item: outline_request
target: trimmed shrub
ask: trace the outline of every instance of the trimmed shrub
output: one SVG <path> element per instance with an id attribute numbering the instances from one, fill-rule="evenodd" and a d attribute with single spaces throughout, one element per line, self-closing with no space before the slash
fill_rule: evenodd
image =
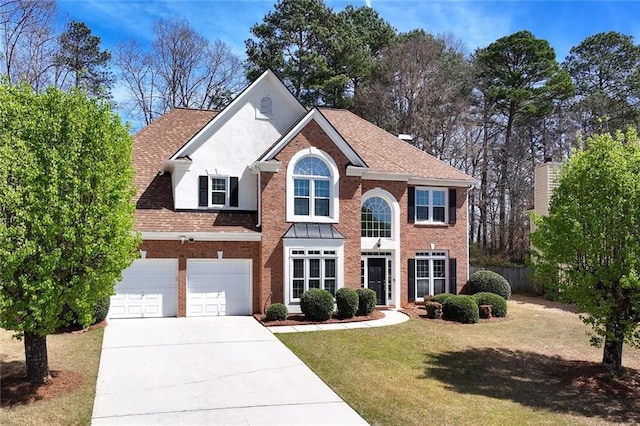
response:
<path id="1" fill-rule="evenodd" d="M 479 320 L 479 309 L 475 299 L 471 296 L 465 295 L 456 295 L 458 296 L 453 296 L 447 299 L 443 302 L 443 317 L 446 319 L 463 323 L 477 323 Z"/>
<path id="2" fill-rule="evenodd" d="M 62 319 L 65 327 L 87 327 L 103 321 L 107 317 L 110 305 L 110 295 L 97 300 L 92 313 L 92 319 L 90 323 L 86 325 L 81 324 L 80 317 L 78 313 L 70 305 L 66 304 L 63 307 L 60 318 Z"/>
<path id="3" fill-rule="evenodd" d="M 310 289 L 302 294 L 300 304 L 302 313 L 311 321 L 325 321 L 331 318 L 334 308 L 334 301 L 333 297 L 329 291 L 320 289 Z"/>
<path id="4" fill-rule="evenodd" d="M 425 308 L 427 312 L 427 318 L 434 319 L 441 319 L 442 317 L 442 304 L 438 302 L 430 301 L 425 303 Z"/>
<path id="5" fill-rule="evenodd" d="M 450 293 L 442 293 L 432 297 L 429 301 L 438 303 L 443 304 L 445 300 L 456 295 L 454 295 Z"/>
<path id="6" fill-rule="evenodd" d="M 496 317 L 505 317 L 507 313 L 507 305 L 506 300 L 502 297 L 496 294 L 487 292 L 482 292 L 474 294 L 472 297 L 476 300 L 478 305 L 492 305 L 492 315 Z"/>
<path id="7" fill-rule="evenodd" d="M 480 270 L 472 274 L 469 279 L 467 287 L 469 294 L 474 294 L 482 292 L 487 292 L 497 294 L 501 296 L 506 300 L 510 298 L 511 294 L 511 289 L 510 285 L 506 279 L 497 273 L 489 270 Z"/>
<path id="8" fill-rule="evenodd" d="M 368 316 L 372 313 L 375 308 L 377 297 L 375 291 L 371 289 L 365 288 L 357 288 L 356 292 L 358 296 L 358 307 L 356 315 L 359 316 Z"/>
<path id="9" fill-rule="evenodd" d="M 108 314 L 109 309 L 110 305 L 110 295 L 105 297 L 98 300 L 94 308 L 93 316 L 93 320 L 92 324 L 100 323 L 105 320 Z"/>
<path id="10" fill-rule="evenodd" d="M 287 308 L 284 304 L 280 303 L 273 303 L 268 309 L 266 313 L 266 321 L 282 321 L 286 320 L 288 312 Z"/>
<path id="11" fill-rule="evenodd" d="M 359 297 L 355 289 L 346 287 L 344 287 L 337 290 L 336 295 L 336 302 L 338 314 L 339 317 L 345 319 L 354 317 L 359 307 Z"/>

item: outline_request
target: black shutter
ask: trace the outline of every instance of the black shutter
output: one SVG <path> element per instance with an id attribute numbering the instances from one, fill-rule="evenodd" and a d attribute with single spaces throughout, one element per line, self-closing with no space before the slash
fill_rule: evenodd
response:
<path id="1" fill-rule="evenodd" d="M 456 212 L 457 196 L 456 198 L 457 193 L 456 189 L 451 189 L 450 187 L 449 192 L 449 223 L 451 224 L 455 224 L 456 222 Z"/>
<path id="2" fill-rule="evenodd" d="M 408 302 L 415 302 L 415 259 L 408 259 Z"/>
<path id="3" fill-rule="evenodd" d="M 209 203 L 208 189 L 208 185 L 209 177 L 207 176 L 199 176 L 199 200 L 198 205 L 201 207 L 208 207 Z"/>
<path id="4" fill-rule="evenodd" d="M 238 207 L 239 205 L 238 181 L 238 177 L 231 177 L 229 178 L 230 186 L 230 194 L 229 203 L 230 207 Z"/>
<path id="5" fill-rule="evenodd" d="M 414 223 L 415 221 L 415 187 L 408 187 L 408 222 L 410 223 Z"/>
<path id="6" fill-rule="evenodd" d="M 454 258 L 450 258 L 449 261 L 449 292 L 452 294 L 457 294 L 457 260 Z"/>

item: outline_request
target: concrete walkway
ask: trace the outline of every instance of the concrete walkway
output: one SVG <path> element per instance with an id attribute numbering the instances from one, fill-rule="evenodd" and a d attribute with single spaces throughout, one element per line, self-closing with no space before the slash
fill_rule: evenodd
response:
<path id="1" fill-rule="evenodd" d="M 212 317 L 208 318 L 111 319 L 105 330 L 92 419 L 93 425 L 155 424 L 294 425 L 361 425 L 367 423 L 269 331 L 252 317 Z"/>
<path id="2" fill-rule="evenodd" d="M 267 328 L 273 333 L 284 333 L 301 332 L 314 331 L 337 330 L 353 329 L 360 328 L 378 327 L 398 324 L 408 320 L 409 316 L 400 312 L 392 310 L 383 311 L 385 317 L 377 320 L 357 322 L 328 324 L 316 324 L 289 326 L 272 326 Z"/>

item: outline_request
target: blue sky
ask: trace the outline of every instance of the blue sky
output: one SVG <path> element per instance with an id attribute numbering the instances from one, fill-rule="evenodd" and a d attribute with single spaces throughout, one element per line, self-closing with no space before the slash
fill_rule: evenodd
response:
<path id="1" fill-rule="evenodd" d="M 450 33 L 463 41 L 470 52 L 479 47 L 484 47 L 499 38 L 523 29 L 530 30 L 536 37 L 546 39 L 556 51 L 558 59 L 562 62 L 571 47 L 597 32 L 616 31 L 633 36 L 640 43 L 640 2 L 632 1 L 483 1 L 379 0 L 337 1 L 325 0 L 326 4 L 336 10 L 342 10 L 348 3 L 355 6 L 369 5 L 398 30 L 402 32 L 420 28 L 434 34 Z M 178 16 L 186 18 L 195 29 L 210 40 L 221 39 L 231 46 L 244 59 L 244 40 L 250 37 L 250 28 L 272 10 L 275 0 L 209 0 L 205 1 L 181 0 L 59 0 L 60 19 L 83 21 L 102 39 L 103 46 L 111 50 L 119 40 L 135 38 L 144 44 L 151 40 L 153 24 L 157 19 Z"/>

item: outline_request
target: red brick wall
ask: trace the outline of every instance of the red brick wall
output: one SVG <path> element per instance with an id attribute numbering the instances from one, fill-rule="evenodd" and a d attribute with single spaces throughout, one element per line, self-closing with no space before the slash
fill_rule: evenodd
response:
<path id="1" fill-rule="evenodd" d="M 186 317 L 186 260 L 190 258 L 217 258 L 217 251 L 223 250 L 225 259 L 253 259 L 253 306 L 254 312 L 261 312 L 263 308 L 260 297 L 261 292 L 260 271 L 260 242 L 219 242 L 197 241 L 192 243 L 177 241 L 145 240 L 139 249 L 147 251 L 146 258 L 178 258 L 179 262 L 178 269 L 178 317 Z"/>
<path id="2" fill-rule="evenodd" d="M 431 243 L 435 244 L 435 250 L 449 250 L 449 258 L 457 258 L 457 292 L 460 292 L 466 283 L 467 277 L 468 256 L 467 241 L 468 236 L 467 229 L 467 193 L 466 188 L 456 188 L 457 202 L 456 223 L 452 225 L 418 225 L 408 222 L 408 192 L 400 199 L 401 211 L 400 217 L 401 229 L 401 245 L 402 253 L 401 268 L 402 282 L 401 299 L 403 304 L 408 301 L 408 259 L 414 257 L 416 251 L 430 250 Z"/>
<path id="3" fill-rule="evenodd" d="M 345 236 L 344 249 L 344 285 L 356 288 L 360 286 L 360 263 L 361 259 L 360 226 L 361 195 L 369 190 L 378 187 L 391 193 L 398 201 L 400 210 L 401 258 L 401 276 L 395 278 L 401 287 L 401 304 L 405 305 L 408 300 L 407 260 L 415 256 L 415 251 L 430 250 L 430 244 L 434 242 L 436 250 L 448 250 L 450 257 L 457 259 L 457 286 L 459 292 L 467 281 L 467 234 L 466 221 L 467 215 L 466 188 L 457 188 L 457 220 L 455 225 L 430 226 L 418 225 L 408 223 L 407 201 L 407 182 L 361 180 L 359 177 L 349 177 L 344 174 L 349 161 L 324 132 L 318 124 L 312 121 L 275 157 L 282 164 L 278 173 L 262 173 L 262 245 L 261 249 L 262 263 L 261 278 L 262 282 L 261 305 L 267 307 L 270 303 L 283 302 L 284 292 L 283 249 L 282 238 L 291 224 L 286 222 L 286 174 L 289 163 L 294 154 L 305 148 L 313 146 L 328 153 L 336 163 L 340 174 L 340 204 L 339 223 L 333 225 Z"/>
<path id="4" fill-rule="evenodd" d="M 405 306 L 408 301 L 408 259 L 415 257 L 415 251 L 430 250 L 431 243 L 435 244 L 435 250 L 448 250 L 450 258 L 457 258 L 457 288 L 459 292 L 466 283 L 467 275 L 468 252 L 467 247 L 467 196 L 466 188 L 457 188 L 457 208 L 456 223 L 452 225 L 417 225 L 408 222 L 408 186 L 406 182 L 363 180 L 362 185 L 362 194 L 376 187 L 386 190 L 394 196 L 399 203 L 400 213 L 400 243 L 401 247 L 400 266 L 400 277 L 396 277 L 396 283 L 400 283 L 401 289 L 401 304 Z"/>
<path id="5" fill-rule="evenodd" d="M 276 159 L 282 163 L 278 173 L 262 173 L 262 249 L 263 269 L 262 273 L 263 291 L 262 297 L 266 301 L 271 296 L 270 303 L 283 302 L 284 292 L 283 249 L 282 238 L 291 224 L 286 222 L 286 182 L 287 168 L 292 157 L 301 150 L 312 146 L 324 151 L 332 157 L 340 173 L 339 194 L 340 202 L 339 223 L 333 225 L 345 238 L 344 249 L 345 285 L 358 288 L 360 284 L 360 200 L 361 196 L 360 177 L 346 177 L 345 171 L 349 161 L 315 121 L 311 121 L 282 151 L 277 154 Z"/>

